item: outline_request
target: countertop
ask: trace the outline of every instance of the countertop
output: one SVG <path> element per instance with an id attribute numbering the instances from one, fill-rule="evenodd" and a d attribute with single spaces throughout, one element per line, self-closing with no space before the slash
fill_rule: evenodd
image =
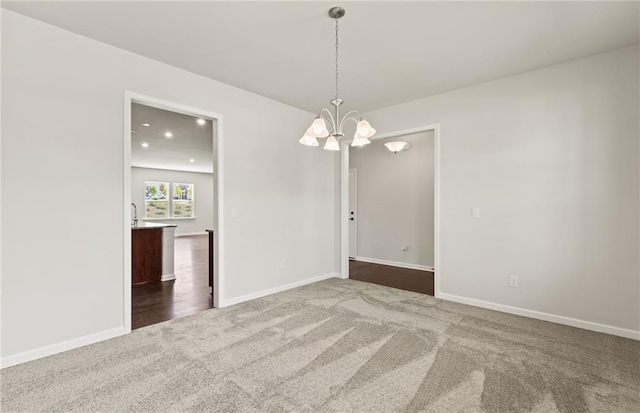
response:
<path id="1" fill-rule="evenodd" d="M 177 227 L 177 225 L 175 224 L 165 224 L 161 223 L 145 222 L 138 222 L 137 226 L 132 226 L 131 228 L 132 230 L 147 229 L 159 228 L 170 227 Z"/>

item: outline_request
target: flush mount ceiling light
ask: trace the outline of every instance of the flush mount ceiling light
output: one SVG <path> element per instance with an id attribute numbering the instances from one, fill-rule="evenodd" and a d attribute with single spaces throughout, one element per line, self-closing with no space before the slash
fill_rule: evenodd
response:
<path id="1" fill-rule="evenodd" d="M 143 148 L 148 148 L 149 146 L 150 145 L 146 142 L 142 142 L 141 145 Z"/>
<path id="2" fill-rule="evenodd" d="M 170 131 L 166 131 L 168 132 L 165 132 L 164 136 L 167 138 L 169 138 L 173 137 L 173 135 Z"/>
<path id="3" fill-rule="evenodd" d="M 197 124 L 201 126 L 205 125 L 206 124 L 206 120 L 202 119 L 197 119 Z"/>
<path id="4" fill-rule="evenodd" d="M 192 158 L 188 160 L 191 162 L 192 163 L 196 162 L 195 161 L 195 159 Z"/>
<path id="5" fill-rule="evenodd" d="M 401 141 L 391 141 L 393 142 L 388 142 L 384 144 L 386 148 L 390 151 L 394 153 L 398 153 L 398 152 L 403 150 L 408 145 L 407 142 Z"/>
<path id="6" fill-rule="evenodd" d="M 339 109 L 343 102 L 339 97 L 339 67 L 338 63 L 339 49 L 339 31 L 338 20 L 345 15 L 345 10 L 341 7 L 334 7 L 329 10 L 329 16 L 335 20 L 335 98 L 330 102 L 334 107 L 334 116 L 329 109 L 323 108 L 315 119 L 310 127 L 299 141 L 302 144 L 308 146 L 319 146 L 317 138 L 327 138 L 323 148 L 326 150 L 339 151 L 340 147 L 339 143 L 344 136 L 343 131 L 343 127 L 350 119 L 356 123 L 356 132 L 351 146 L 362 146 L 371 143 L 368 138 L 372 137 L 376 132 L 366 120 L 360 112 L 354 110 L 347 113 L 341 118 Z M 359 121 L 351 115 L 359 116 Z M 328 121 L 330 129 L 326 126 Z"/>
<path id="7" fill-rule="evenodd" d="M 145 127 L 149 127 L 151 125 L 148 123 L 142 123 L 141 125 Z"/>

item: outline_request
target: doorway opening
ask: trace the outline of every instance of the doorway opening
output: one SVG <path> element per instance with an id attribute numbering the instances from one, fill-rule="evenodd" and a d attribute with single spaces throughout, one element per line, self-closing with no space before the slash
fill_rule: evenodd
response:
<path id="1" fill-rule="evenodd" d="M 342 277 L 437 296 L 438 222 L 438 125 L 430 125 L 424 127 L 384 134 L 372 140 L 370 145 L 354 148 L 348 146 L 349 142 L 342 143 L 341 173 L 342 195 Z M 398 142 L 407 142 L 402 149 L 398 151 Z"/>
<path id="2" fill-rule="evenodd" d="M 221 253 L 221 161 L 220 156 L 222 120 L 220 115 L 128 92 L 125 95 L 125 215 L 124 322 L 126 331 L 192 314 L 219 306 L 220 299 Z"/>

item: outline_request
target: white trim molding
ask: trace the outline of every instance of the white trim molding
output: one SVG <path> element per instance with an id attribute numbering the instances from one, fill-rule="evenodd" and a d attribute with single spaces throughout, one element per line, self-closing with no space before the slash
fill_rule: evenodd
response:
<path id="1" fill-rule="evenodd" d="M 273 294 L 291 289 L 310 284 L 331 278 L 341 278 L 339 274 L 335 273 L 326 274 L 295 282 L 249 294 L 225 300 L 223 307 L 226 307 L 241 303 Z"/>
<path id="2" fill-rule="evenodd" d="M 161 276 L 161 281 L 168 281 L 175 280 L 176 278 L 175 274 L 164 274 L 162 275 Z"/>
<path id="3" fill-rule="evenodd" d="M 521 316 L 555 323 L 583 329 L 622 337 L 636 340 L 640 340 L 640 331 L 632 330 L 578 319 L 547 313 L 506 305 L 440 292 L 438 298 L 443 300 L 450 301 L 473 306 Z"/>
<path id="4" fill-rule="evenodd" d="M 340 169 L 340 247 L 341 254 L 340 267 L 340 277 L 344 279 L 349 278 L 349 226 L 347 221 L 349 214 L 349 177 L 348 173 L 349 165 L 349 146 L 343 141 L 339 144 L 341 145 L 340 160 L 341 164 Z"/>
<path id="5" fill-rule="evenodd" d="M 5 357 L 0 360 L 0 368 L 5 368 L 42 358 L 81 347 L 120 336 L 126 334 L 125 327 L 120 327 L 62 342 L 46 346 Z"/>
<path id="6" fill-rule="evenodd" d="M 175 237 L 179 237 L 196 236 L 208 236 L 208 233 L 204 232 L 190 232 L 192 233 L 187 233 L 175 234 Z"/>
<path id="7" fill-rule="evenodd" d="M 437 299 L 440 293 L 439 289 L 441 276 L 443 278 L 443 272 L 440 263 L 440 137 L 441 133 L 439 124 L 436 123 L 392 132 L 379 134 L 371 138 L 372 140 L 396 137 L 428 131 L 433 131 L 434 137 L 434 268 L 438 268 L 438 272 L 434 272 L 435 296 Z M 348 179 L 349 163 L 349 144 L 352 140 L 342 140 L 340 143 L 341 147 L 340 160 L 340 231 L 341 235 L 340 240 L 340 266 L 341 278 L 349 278 L 349 234 L 348 223 L 349 211 L 348 207 L 349 199 Z M 357 260 L 363 257 L 356 257 Z"/>
<path id="8" fill-rule="evenodd" d="M 155 218 L 144 218 L 140 220 L 144 221 L 148 221 L 150 222 L 159 221 L 163 221 L 182 220 L 194 220 L 198 218 L 194 216 L 191 217 L 183 217 L 179 218 L 175 217 Z"/>
<path id="9" fill-rule="evenodd" d="M 131 233 L 130 229 L 131 215 L 130 207 L 131 199 L 131 184 L 130 180 L 131 160 L 131 102 L 174 112 L 215 120 L 217 125 L 217 131 L 212 136 L 215 155 L 214 160 L 214 199 L 215 203 L 214 224 L 214 260 L 213 299 L 214 307 L 221 307 L 224 300 L 224 243 L 224 177 L 223 118 L 221 114 L 141 94 L 132 91 L 124 90 L 124 131 L 123 135 L 124 151 L 124 220 L 123 224 L 124 232 L 123 248 L 124 258 L 123 280 L 124 286 L 124 329 L 127 334 L 131 331 Z"/>
<path id="10" fill-rule="evenodd" d="M 366 257 L 356 256 L 355 259 L 357 261 L 369 263 L 378 264 L 396 267 L 403 268 L 425 271 L 434 272 L 434 267 L 414 264 L 398 262 L 379 259 Z"/>

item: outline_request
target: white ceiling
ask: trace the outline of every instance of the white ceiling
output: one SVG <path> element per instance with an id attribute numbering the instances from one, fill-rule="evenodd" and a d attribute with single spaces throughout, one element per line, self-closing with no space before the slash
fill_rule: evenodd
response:
<path id="1" fill-rule="evenodd" d="M 199 118 L 133 103 L 132 107 L 131 122 L 132 126 L 131 159 L 131 166 L 161 169 L 208 173 L 213 173 L 213 137 L 215 120 L 205 119 L 206 123 L 202 126 L 196 122 Z M 173 135 L 170 139 L 164 135 L 168 130 Z M 142 126 L 146 122 L 151 126 Z M 146 148 L 142 146 L 143 142 L 147 144 Z"/>
<path id="2" fill-rule="evenodd" d="M 334 24 L 326 13 L 331 6 L 340 5 L 346 7 L 346 15 L 341 21 L 341 94 L 348 109 L 372 110 L 554 64 L 635 44 L 639 41 L 639 2 L 629 2 L 270 2 L 17 2 L 3 1 L 3 7 L 116 46 L 271 98 L 313 112 L 328 104 L 334 93 Z"/>

